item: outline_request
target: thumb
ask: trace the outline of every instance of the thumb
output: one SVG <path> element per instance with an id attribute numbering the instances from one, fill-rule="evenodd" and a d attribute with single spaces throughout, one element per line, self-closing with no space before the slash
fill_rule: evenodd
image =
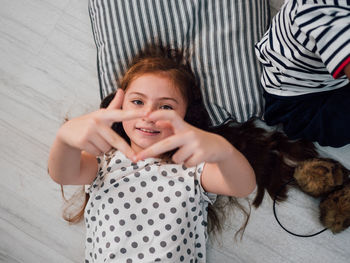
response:
<path id="1" fill-rule="evenodd" d="M 122 89 L 118 88 L 114 97 L 107 108 L 108 109 L 121 109 L 123 103 L 124 95 L 124 91 Z"/>

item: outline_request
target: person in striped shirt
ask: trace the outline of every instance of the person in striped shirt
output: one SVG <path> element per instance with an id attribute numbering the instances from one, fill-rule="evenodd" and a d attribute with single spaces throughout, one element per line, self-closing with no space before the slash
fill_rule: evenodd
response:
<path id="1" fill-rule="evenodd" d="M 264 89 L 265 105 L 264 119 L 268 125 L 282 124 L 284 132 L 292 139 L 302 138 L 317 142 L 323 146 L 341 147 L 350 143 L 350 7 L 350 0 L 287 0 L 273 19 L 270 27 L 261 40 L 256 45 L 256 54 L 263 67 L 261 82 Z"/>

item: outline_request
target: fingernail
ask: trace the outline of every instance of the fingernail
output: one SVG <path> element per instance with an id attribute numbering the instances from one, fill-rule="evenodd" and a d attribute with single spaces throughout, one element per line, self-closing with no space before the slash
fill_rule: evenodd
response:
<path id="1" fill-rule="evenodd" d="M 142 155 L 137 154 L 136 156 L 137 160 L 142 161 L 144 161 L 144 158 L 142 158 Z"/>
<path id="2" fill-rule="evenodd" d="M 137 158 L 134 154 L 132 157 L 131 155 L 131 159 L 133 162 L 137 162 Z"/>

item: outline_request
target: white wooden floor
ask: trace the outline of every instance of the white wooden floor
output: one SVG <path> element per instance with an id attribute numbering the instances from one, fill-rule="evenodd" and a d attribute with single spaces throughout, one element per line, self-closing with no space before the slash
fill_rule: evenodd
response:
<path id="1" fill-rule="evenodd" d="M 17 262 L 41 263 L 54 262 L 62 263 L 83 262 L 84 248 L 84 224 L 68 225 L 61 217 L 62 200 L 59 186 L 50 179 L 47 173 L 47 162 L 49 149 L 58 128 L 66 116 L 73 117 L 98 109 L 99 99 L 98 83 L 96 71 L 96 53 L 91 31 L 87 8 L 87 0 L 0 0 L 0 173 L 0 262 L 12 263 Z M 252 211 L 252 217 L 242 242 L 233 241 L 233 233 L 240 226 L 239 216 L 233 216 L 227 230 L 219 240 L 221 244 L 215 243 L 209 247 L 209 262 L 349 262 L 350 254 L 350 229 L 335 236 L 328 231 L 316 237 L 306 239 L 294 237 L 286 233 L 278 226 L 273 217 L 271 200 L 266 198 L 261 208 Z M 309 233 L 321 227 L 318 222 L 317 203 L 299 192 L 293 191 L 287 203 L 280 205 L 279 210 L 281 220 L 298 233 Z M 350 145 L 341 149 L 322 148 L 325 153 L 342 160 L 350 168 Z"/>

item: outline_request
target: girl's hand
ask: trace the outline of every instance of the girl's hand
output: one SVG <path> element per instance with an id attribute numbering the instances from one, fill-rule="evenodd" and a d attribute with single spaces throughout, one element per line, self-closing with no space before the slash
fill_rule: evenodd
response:
<path id="1" fill-rule="evenodd" d="M 142 117 L 146 115 L 146 113 L 137 111 L 123 111 L 121 108 L 124 96 L 124 92 L 120 89 L 118 89 L 117 93 L 109 105 L 106 109 L 101 109 L 96 111 L 68 121 L 59 129 L 57 137 L 65 144 L 89 153 L 96 156 L 109 151 L 113 147 L 121 151 L 129 158 L 134 157 L 134 152 L 126 141 L 113 131 L 111 127 L 114 122 L 119 122 L 130 119 Z"/>
<path id="2" fill-rule="evenodd" d="M 156 157 L 163 153 L 179 148 L 173 156 L 172 158 L 175 163 L 183 163 L 188 167 L 195 166 L 202 162 L 213 163 L 217 163 L 223 160 L 227 157 L 227 152 L 232 152 L 233 146 L 225 139 L 221 136 L 199 129 L 185 122 L 175 111 L 165 110 L 160 110 L 152 113 L 148 116 L 148 120 L 155 122 L 157 126 L 166 126 L 170 125 L 173 129 L 174 135 L 171 136 L 163 140 L 158 142 L 137 154 L 133 161 L 136 161 L 150 157 Z"/>
<path id="3" fill-rule="evenodd" d="M 138 153 L 134 161 L 150 157 L 154 157 L 171 150 L 178 149 L 172 158 L 175 163 L 183 163 L 188 167 L 195 166 L 203 162 L 206 162 L 201 177 L 201 184 L 205 191 L 222 195 L 241 197 L 245 197 L 253 191 L 256 185 L 255 176 L 254 171 L 245 157 L 238 151 L 225 139 L 221 136 L 198 129 L 185 122 L 175 111 L 160 110 L 152 113 L 148 116 L 150 121 L 154 121 L 156 125 L 161 126 L 170 125 L 173 129 L 174 135 L 158 142 Z"/>

